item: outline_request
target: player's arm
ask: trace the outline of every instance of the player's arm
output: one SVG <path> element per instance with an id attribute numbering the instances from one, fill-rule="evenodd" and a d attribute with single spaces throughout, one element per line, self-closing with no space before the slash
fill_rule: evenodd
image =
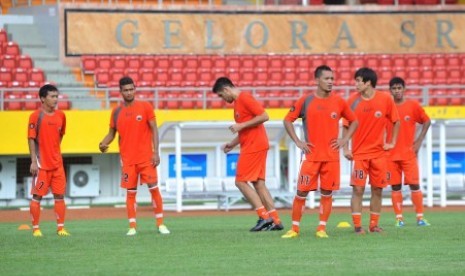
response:
<path id="1" fill-rule="evenodd" d="M 390 143 L 385 143 L 383 148 L 385 149 L 383 150 L 389 150 L 394 148 L 396 144 L 400 127 L 400 120 L 397 120 L 397 121 L 393 123 L 392 136 L 392 138 Z"/>
<path id="2" fill-rule="evenodd" d="M 414 142 L 413 146 L 414 148 L 415 153 L 419 153 L 418 152 L 429 128 L 431 124 L 431 123 L 430 119 L 422 124 L 422 128 L 420 133 Z"/>
<path id="3" fill-rule="evenodd" d="M 353 160 L 353 156 L 352 152 L 349 148 L 349 144 L 348 142 L 343 145 L 343 154 L 345 158 L 349 160 Z M 342 130 L 342 137 L 345 137 L 349 135 L 349 126 L 344 124 Z M 354 134 L 352 132 L 352 134 L 350 137 Z M 358 128 L 358 123 L 357 126 Z M 355 129 L 354 130 L 355 132 Z"/>
<path id="4" fill-rule="evenodd" d="M 114 140 L 116 133 L 116 129 L 112 128 L 109 128 L 109 132 L 108 133 L 99 144 L 99 150 L 103 153 L 105 153 L 108 149 L 110 143 Z"/>
<path id="5" fill-rule="evenodd" d="M 231 126 L 228 128 L 230 129 L 232 133 L 236 133 L 244 129 L 256 126 L 262 124 L 270 119 L 266 111 L 261 114 L 256 116 L 250 120 L 242 123 L 238 123 Z"/>
<path id="6" fill-rule="evenodd" d="M 300 149 L 305 153 L 310 153 L 311 151 L 311 146 L 313 146 L 309 143 L 304 142 L 298 138 L 297 133 L 296 135 L 295 129 L 292 122 L 289 121 L 285 119 L 283 121 L 284 126 L 286 131 L 290 137 L 294 142 L 299 149 Z"/>
<path id="7" fill-rule="evenodd" d="M 36 175 L 38 171 L 37 158 L 36 152 L 35 139 L 31 138 L 28 138 L 28 142 L 30 157 L 31 159 L 30 172 L 32 175 Z"/>
<path id="8" fill-rule="evenodd" d="M 223 148 L 224 153 L 228 153 L 229 152 L 239 144 L 239 138 L 237 135 L 235 138 L 228 143 L 224 144 L 222 148 Z"/>
<path id="9" fill-rule="evenodd" d="M 152 162 L 153 166 L 157 166 L 160 164 L 159 145 L 159 139 L 158 130 L 157 126 L 156 119 L 154 119 L 149 121 L 149 125 L 152 133 L 153 145 L 153 153 Z"/>
<path id="10" fill-rule="evenodd" d="M 345 148 L 348 144 L 348 142 L 352 137 L 358 127 L 359 123 L 358 120 L 355 120 L 351 122 L 350 121 L 347 130 L 346 127 L 343 128 L 343 133 L 342 138 L 337 140 L 332 146 L 334 149 Z M 345 128 L 346 130 L 345 132 L 344 130 Z"/>

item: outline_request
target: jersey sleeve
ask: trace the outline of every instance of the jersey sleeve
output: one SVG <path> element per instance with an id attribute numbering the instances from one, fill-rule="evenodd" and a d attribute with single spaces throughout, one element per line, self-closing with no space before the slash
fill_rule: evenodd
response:
<path id="1" fill-rule="evenodd" d="M 415 113 L 416 117 L 415 119 L 417 123 L 423 124 L 426 122 L 430 121 L 430 120 L 429 116 L 428 116 L 423 108 L 424 107 L 421 107 L 419 103 L 415 102 L 415 108 L 416 112 Z"/>
<path id="2" fill-rule="evenodd" d="M 66 132 L 66 117 L 64 112 L 61 112 L 62 121 L 63 123 L 62 122 L 61 134 L 60 132 L 61 136 L 64 136 Z"/>
<path id="3" fill-rule="evenodd" d="M 351 110 L 347 102 L 341 98 L 340 100 L 340 104 L 342 108 L 342 113 L 341 113 L 343 120 L 343 124 L 345 121 L 347 127 L 348 125 L 348 123 L 351 122 L 355 121 L 356 119 L 355 113 Z"/>
<path id="4" fill-rule="evenodd" d="M 117 129 L 116 128 L 115 124 L 114 119 L 116 108 L 112 109 L 112 110 L 110 118 L 110 122 L 109 127 L 113 129 Z"/>
<path id="5" fill-rule="evenodd" d="M 144 102 L 145 104 L 145 111 L 148 121 L 155 120 L 155 115 L 154 111 L 152 107 L 148 102 Z"/>
<path id="6" fill-rule="evenodd" d="M 387 105 L 388 103 L 387 113 L 386 115 L 390 121 L 390 122 L 394 123 L 398 121 L 399 121 L 399 116 L 397 108 L 393 99 L 389 96 L 388 98 L 387 96 Z"/>
<path id="7" fill-rule="evenodd" d="M 345 101 L 345 102 L 352 113 L 354 113 L 354 117 L 355 115 L 355 108 L 353 109 L 352 110 L 351 106 L 355 100 L 355 98 L 352 94 L 352 97 L 351 95 L 347 101 Z M 342 123 L 344 127 L 348 127 L 349 125 L 349 121 L 345 117 L 344 115 L 342 119 Z"/>
<path id="8" fill-rule="evenodd" d="M 37 136 L 37 124 L 39 112 L 34 112 L 29 116 L 28 129 L 28 138 L 35 139 Z"/>
<path id="9" fill-rule="evenodd" d="M 287 114 L 284 119 L 286 121 L 293 122 L 299 118 L 305 98 L 303 95 L 302 97 L 297 100 L 292 106 Z"/>
<path id="10" fill-rule="evenodd" d="M 265 110 L 261 104 L 249 93 L 245 93 L 245 97 L 243 97 L 243 102 L 246 109 L 250 111 L 254 116 L 258 116 L 264 113 L 266 111 Z"/>

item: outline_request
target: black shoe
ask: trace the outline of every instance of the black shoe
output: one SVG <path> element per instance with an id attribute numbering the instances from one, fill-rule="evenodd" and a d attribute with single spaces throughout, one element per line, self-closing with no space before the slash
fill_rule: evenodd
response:
<path id="1" fill-rule="evenodd" d="M 267 219 L 265 220 L 261 218 L 257 221 L 257 225 L 250 229 L 251 232 L 255 232 L 260 231 L 267 228 L 269 226 L 273 223 L 273 222 L 272 218 Z"/>
<path id="2" fill-rule="evenodd" d="M 283 227 L 282 223 L 277 224 L 273 223 L 267 227 L 266 230 L 267 231 L 280 231 L 284 229 L 284 225 Z"/>

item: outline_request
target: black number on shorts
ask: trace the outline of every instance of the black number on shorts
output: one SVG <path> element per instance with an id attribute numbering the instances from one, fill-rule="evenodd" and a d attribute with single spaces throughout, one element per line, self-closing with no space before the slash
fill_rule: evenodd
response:
<path id="1" fill-rule="evenodd" d="M 364 179 L 364 171 L 362 170 L 354 170 L 354 174 L 355 178 L 362 179 Z"/>
<path id="2" fill-rule="evenodd" d="M 388 181 L 391 180 L 391 173 L 389 172 L 388 171 L 386 177 Z"/>
<path id="3" fill-rule="evenodd" d="M 308 185 L 310 181 L 310 177 L 305 175 L 301 175 L 303 176 L 300 176 L 300 183 L 304 185 Z"/>

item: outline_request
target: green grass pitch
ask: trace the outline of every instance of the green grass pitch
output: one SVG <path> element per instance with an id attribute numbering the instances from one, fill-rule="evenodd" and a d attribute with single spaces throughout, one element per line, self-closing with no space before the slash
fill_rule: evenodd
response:
<path id="1" fill-rule="evenodd" d="M 241 216 L 224 214 L 220 216 L 200 217 L 167 217 L 165 221 L 172 231 L 172 235 L 163 236 L 155 232 L 154 220 L 149 218 L 138 218 L 138 235 L 133 237 L 126 237 L 127 223 L 125 219 L 111 220 L 67 221 L 67 229 L 72 233 L 71 237 L 58 237 L 55 233 L 55 224 L 51 222 L 40 223 L 44 238 L 33 238 L 30 231 L 17 231 L 18 223 L 0 223 L 0 275 L 316 275 L 465 275 L 465 215 L 459 212 L 431 213 L 427 217 L 432 227 L 416 227 L 414 214 L 406 214 L 406 226 L 401 229 L 394 228 L 393 213 L 383 213 L 380 224 L 386 233 L 356 236 L 351 228 L 336 228 L 337 222 L 351 220 L 349 214 L 333 214 L 328 225 L 329 239 L 316 239 L 314 235 L 317 219 L 316 211 L 306 211 L 301 224 L 302 232 L 298 239 L 285 240 L 280 237 L 286 231 L 250 233 L 248 229 L 254 225 L 256 218 L 253 214 Z M 287 230 L 290 226 L 290 217 L 286 214 L 282 218 Z M 363 219 L 364 225 L 368 222 L 367 214 Z"/>

